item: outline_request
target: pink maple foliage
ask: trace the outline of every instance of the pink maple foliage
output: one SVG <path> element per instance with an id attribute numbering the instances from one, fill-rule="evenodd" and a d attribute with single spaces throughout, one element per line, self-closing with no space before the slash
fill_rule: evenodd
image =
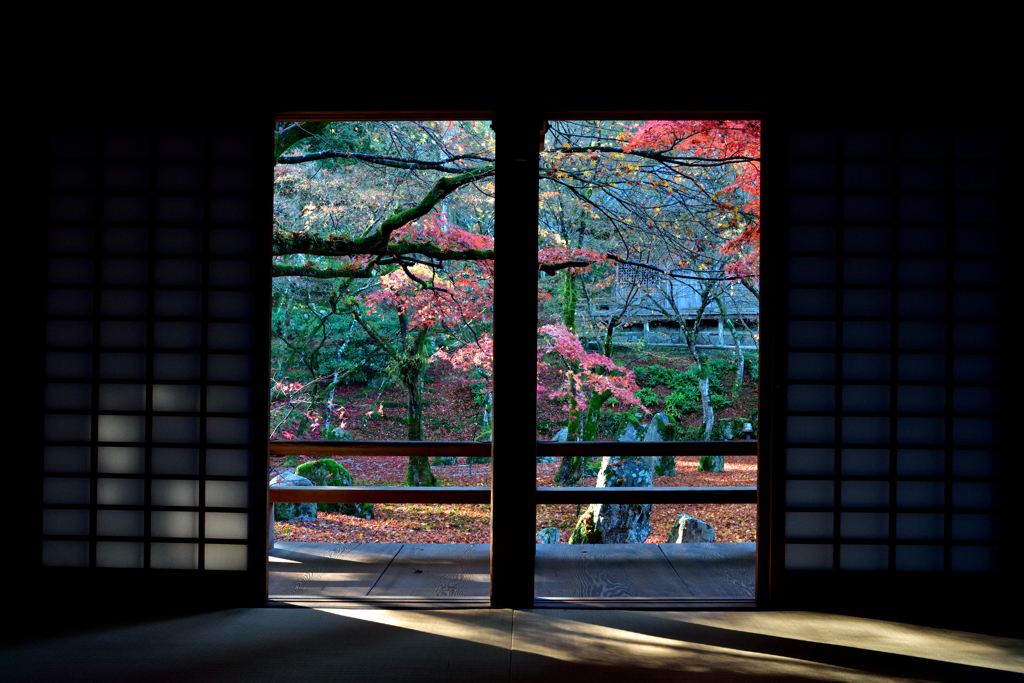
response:
<path id="1" fill-rule="evenodd" d="M 538 367 L 545 356 L 561 358 L 566 367 L 562 386 L 550 391 L 538 384 L 537 391 L 539 397 L 547 391 L 550 398 L 573 397 L 577 405 L 583 406 L 588 404 L 590 397 L 608 391 L 621 407 L 635 407 L 645 412 L 649 412 L 634 396 L 639 389 L 632 371 L 616 364 L 607 356 L 585 350 L 576 335 L 562 323 L 541 326 L 539 332 L 548 342 L 538 347 Z M 569 411 L 570 407 L 565 405 L 564 410 Z"/>

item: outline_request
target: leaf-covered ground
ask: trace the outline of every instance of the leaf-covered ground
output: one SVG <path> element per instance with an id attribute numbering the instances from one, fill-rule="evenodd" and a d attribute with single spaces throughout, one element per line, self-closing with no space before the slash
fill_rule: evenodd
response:
<path id="1" fill-rule="evenodd" d="M 445 505 L 375 504 L 373 519 L 368 520 L 334 513 L 319 513 L 317 519 L 274 523 L 277 540 L 332 543 L 393 542 L 436 543 L 490 543 L 489 505 Z M 756 504 L 736 505 L 655 505 L 652 514 L 652 531 L 646 543 L 664 543 L 673 523 L 682 511 L 714 526 L 717 542 L 743 542 L 756 540 Z M 697 457 L 676 457 L 677 477 L 655 477 L 655 486 L 756 486 L 756 458 L 752 456 L 727 456 L 723 473 L 697 472 Z M 337 460 L 353 474 L 354 484 L 371 486 L 400 485 L 404 477 L 406 461 L 405 457 L 360 457 Z M 433 466 L 440 486 L 489 486 L 491 481 L 490 465 L 467 464 L 460 458 L 457 466 Z M 537 529 L 553 526 L 560 530 L 562 542 L 566 542 L 576 519 L 576 505 L 538 506 Z M 547 463 L 537 465 L 539 486 L 550 486 L 557 464 Z M 272 463 L 279 472 L 284 458 L 272 458 Z M 586 485 L 594 486 L 594 478 L 586 479 Z"/>
<path id="2" fill-rule="evenodd" d="M 317 520 L 275 524 L 278 540 L 321 542 L 489 543 L 489 505 L 420 505 L 376 504 L 373 519 L 368 520 L 331 513 L 320 513 Z M 429 364 L 424 389 L 424 435 L 426 440 L 471 441 L 478 437 L 482 428 L 481 407 L 475 400 L 471 386 L 446 360 Z M 344 408 L 345 428 L 353 440 L 406 440 L 406 391 L 391 382 L 338 386 L 333 405 Z M 714 525 L 717 542 L 755 541 L 756 505 L 730 505 L 654 506 L 649 543 L 664 542 L 675 518 L 683 512 Z M 677 477 L 655 477 L 655 486 L 756 486 L 756 457 L 729 457 L 723 473 L 697 473 L 697 457 L 677 457 Z M 381 486 L 402 486 L 407 460 L 403 457 L 362 457 L 338 459 L 353 475 L 356 485 Z M 684 371 L 691 364 L 683 348 L 661 347 L 641 353 L 617 352 L 613 360 L 627 367 L 656 364 Z M 490 466 L 481 464 L 467 465 L 462 458 L 457 466 L 436 466 L 432 468 L 441 486 L 490 486 Z M 538 439 L 550 439 L 567 421 L 564 403 L 546 396 L 537 397 Z M 562 542 L 566 542 L 576 519 L 576 505 L 539 506 L 536 529 L 552 526 L 560 529 Z M 716 411 L 716 419 L 749 416 L 757 404 L 756 384 L 748 374 L 743 390 L 732 396 L 731 405 Z M 555 388 L 561 381 L 560 367 L 546 363 L 540 370 L 538 380 L 544 387 Z M 538 464 L 538 486 L 550 486 L 557 464 Z M 697 425 L 701 417 L 695 413 L 684 417 L 683 424 Z M 307 432 L 302 438 L 320 439 L 320 426 Z M 605 429 L 596 438 L 602 441 L 614 440 L 614 435 Z M 653 390 L 663 400 L 671 389 L 657 386 Z M 281 471 L 284 458 L 271 458 L 275 470 Z M 585 484 L 594 486 L 592 477 Z"/>

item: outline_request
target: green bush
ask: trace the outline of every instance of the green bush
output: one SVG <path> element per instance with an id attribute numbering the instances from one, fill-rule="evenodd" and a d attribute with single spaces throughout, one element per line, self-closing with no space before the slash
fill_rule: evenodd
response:
<path id="1" fill-rule="evenodd" d="M 701 401 L 698 386 L 694 383 L 677 388 L 665 399 L 665 412 L 677 420 L 684 414 L 701 410 Z"/>
<path id="2" fill-rule="evenodd" d="M 745 373 L 747 373 L 752 380 L 756 382 L 759 378 L 759 358 L 757 352 L 747 351 L 744 352 L 745 362 Z"/>
<path id="3" fill-rule="evenodd" d="M 643 406 L 651 408 L 654 407 L 659 407 L 661 403 L 661 399 L 651 388 L 641 388 L 636 392 L 635 396 Z"/>
<path id="4" fill-rule="evenodd" d="M 296 474 L 310 480 L 314 486 L 351 486 L 353 482 L 352 475 L 342 466 L 332 459 L 322 459 L 302 464 L 296 468 Z M 317 512 L 337 512 L 369 519 L 373 518 L 373 505 L 369 503 L 317 503 Z"/>
<path id="5" fill-rule="evenodd" d="M 711 406 L 715 409 L 721 409 L 731 405 L 731 400 L 720 394 L 712 393 L 709 398 Z"/>
<path id="6" fill-rule="evenodd" d="M 639 366 L 633 369 L 638 384 L 646 387 L 661 386 L 676 387 L 681 384 L 683 373 L 673 368 L 669 368 L 655 364 L 647 366 Z"/>

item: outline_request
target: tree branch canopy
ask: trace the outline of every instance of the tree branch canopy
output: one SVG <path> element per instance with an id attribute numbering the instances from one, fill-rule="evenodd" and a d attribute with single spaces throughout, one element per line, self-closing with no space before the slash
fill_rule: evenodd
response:
<path id="1" fill-rule="evenodd" d="M 312 266 L 298 266 L 275 264 L 272 267 L 272 277 L 284 277 L 301 276 L 322 279 L 345 278 L 369 278 L 373 276 L 373 263 L 360 268 L 354 266 L 346 267 L 319 268 Z"/>
<path id="2" fill-rule="evenodd" d="M 332 235 L 325 237 L 306 232 L 286 232 L 277 230 L 272 237 L 272 252 L 274 256 L 297 254 L 304 254 L 320 256 L 355 256 L 360 255 L 383 256 L 397 256 L 420 254 L 431 257 L 439 261 L 451 260 L 460 261 L 492 260 L 494 256 L 494 249 L 466 249 L 462 250 L 444 249 L 427 242 L 403 242 L 378 246 L 379 241 L 375 239 L 376 235 L 365 238 L 350 239 L 342 236 Z"/>
<path id="3" fill-rule="evenodd" d="M 411 242 L 389 243 L 392 235 L 396 230 L 424 216 L 448 195 L 463 186 L 493 175 L 495 171 L 494 163 L 462 174 L 440 178 L 417 205 L 388 217 L 375 232 L 365 237 L 351 238 L 340 235 L 321 236 L 310 232 L 287 232 L 275 229 L 272 239 L 272 255 L 277 256 L 296 254 L 305 254 L 321 256 L 348 256 L 365 255 L 382 257 L 421 254 L 440 260 L 486 260 L 494 258 L 493 250 L 469 249 L 461 250 L 445 249 L 428 242 Z"/>
<path id="4" fill-rule="evenodd" d="M 283 131 L 274 133 L 274 163 L 277 164 L 282 154 L 288 149 L 297 143 L 302 140 L 319 134 L 329 126 L 329 122 L 299 122 L 286 127 Z"/>
<path id="5" fill-rule="evenodd" d="M 323 150 L 306 154 L 279 157 L 276 163 L 287 164 L 299 164 L 311 161 L 336 158 L 351 159 L 370 164 L 410 170 L 432 170 L 453 173 L 463 173 L 466 169 L 455 166 L 449 166 L 445 164 L 464 159 L 472 159 L 486 161 L 493 161 L 477 155 L 462 155 L 436 162 L 417 159 L 410 159 L 337 150 Z"/>

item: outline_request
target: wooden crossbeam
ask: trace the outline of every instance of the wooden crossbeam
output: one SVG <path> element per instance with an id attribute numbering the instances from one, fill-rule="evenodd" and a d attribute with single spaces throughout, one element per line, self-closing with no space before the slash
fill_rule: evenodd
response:
<path id="1" fill-rule="evenodd" d="M 757 487 L 630 487 L 608 488 L 584 487 L 538 487 L 536 491 L 536 504 L 599 503 L 712 504 L 740 504 L 757 502 Z M 270 503 L 406 503 L 489 504 L 491 500 L 491 487 L 335 487 L 331 486 L 289 487 L 272 486 L 269 490 Z"/>

